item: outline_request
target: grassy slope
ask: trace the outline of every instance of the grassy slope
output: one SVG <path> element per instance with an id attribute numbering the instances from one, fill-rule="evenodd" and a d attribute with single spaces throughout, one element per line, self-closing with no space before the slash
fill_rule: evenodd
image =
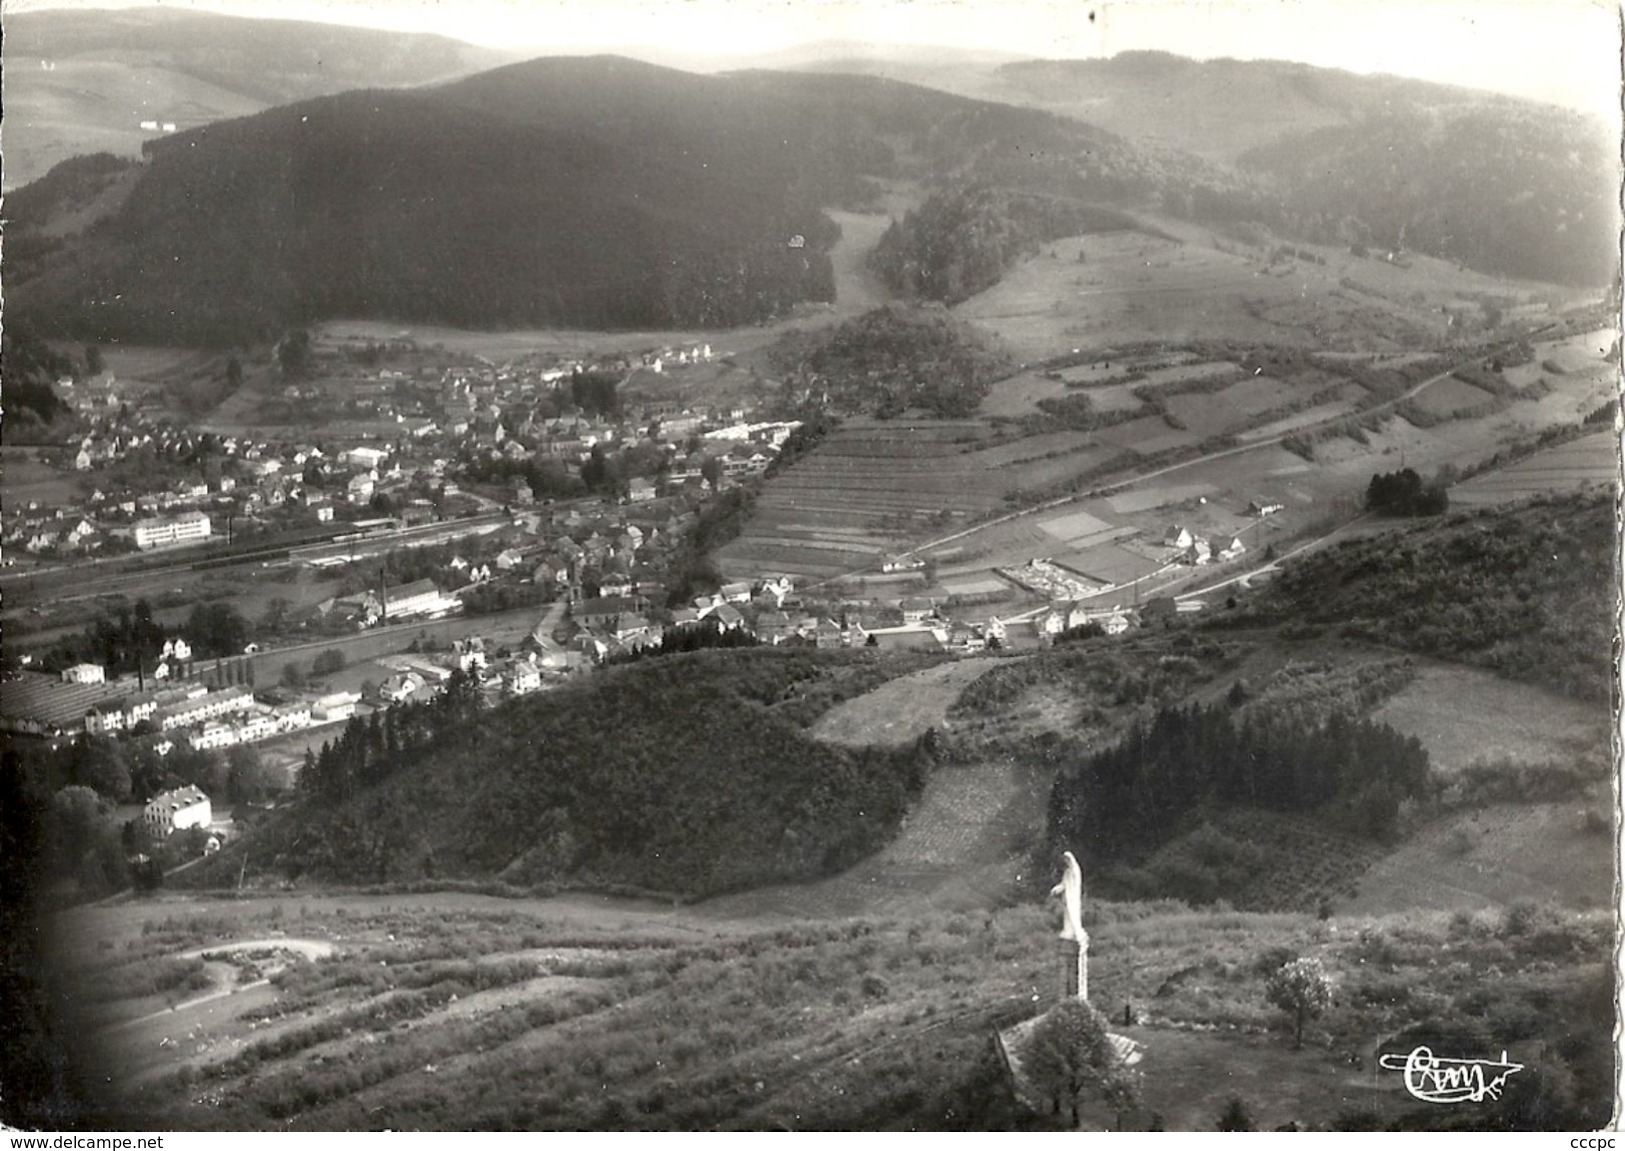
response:
<path id="1" fill-rule="evenodd" d="M 303 905 L 296 923 L 263 902 L 155 909 L 144 933 L 117 939 L 78 978 L 107 966 L 277 929 L 338 941 L 340 956 L 281 976 L 281 1006 L 255 1013 L 271 1023 L 222 1022 L 199 1043 L 155 1057 L 170 1068 L 128 1099 L 108 1098 L 109 1120 L 127 1127 L 533 1129 L 1007 1129 L 1036 1123 L 1008 1105 L 990 1049 L 991 1030 L 1052 1003 L 1058 991 L 1050 916 L 1027 906 L 984 914 L 813 925 L 696 940 L 679 930 L 632 932 L 561 923 L 545 904 L 519 902 L 502 911 L 412 910 L 385 897 L 366 907 Z M 1356 1109 L 1408 1127 L 1429 1120 L 1389 1075 L 1373 1071 L 1374 1054 L 1406 1029 L 1431 1022 L 1464 1024 L 1531 1065 L 1510 1098 L 1459 1118 L 1540 1126 L 1599 1123 L 1607 1116 L 1607 918 L 1559 920 L 1536 911 L 1448 918 L 1435 913 L 1320 924 L 1308 917 L 1099 905 L 1090 910 L 1092 1000 L 1116 1019 L 1130 1002 L 1137 1021 L 1124 1030 L 1145 1045 L 1145 1104 L 1128 1125 L 1209 1130 L 1228 1095 L 1241 1093 L 1262 1121 L 1324 1127 Z M 1333 1009 L 1309 1028 L 1305 1050 L 1293 1052 L 1283 1015 L 1264 1003 L 1263 978 L 1284 956 L 1317 955 L 1337 982 Z M 1477 974 L 1494 965 L 1501 978 L 1488 984 Z M 1554 1115 L 1555 1094 L 1575 1105 Z"/>

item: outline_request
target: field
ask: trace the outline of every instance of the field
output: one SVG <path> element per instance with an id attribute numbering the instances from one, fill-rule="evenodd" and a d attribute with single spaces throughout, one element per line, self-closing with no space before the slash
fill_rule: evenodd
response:
<path id="1" fill-rule="evenodd" d="M 1397 353 L 1450 338 L 1444 305 L 1460 306 L 1459 293 L 1481 293 L 1513 305 L 1567 298 L 1549 285 L 1501 280 L 1423 256 L 1403 266 L 1352 256 L 1347 249 L 1296 244 L 1316 259 L 1271 260 L 1272 240 L 1251 244 L 1220 236 L 1207 227 L 1159 217 L 1146 219 L 1170 239 L 1135 232 L 1116 232 L 1057 240 L 1009 273 L 1000 284 L 955 307 L 956 314 L 997 332 L 1021 360 L 1038 361 L 1078 348 L 1214 337 L 1252 342 L 1292 343 L 1330 350 Z"/>
<path id="2" fill-rule="evenodd" d="M 1572 758 L 1579 754 L 1606 754 L 1608 718 L 1606 713 L 1527 685 L 1512 683 L 1480 671 L 1449 665 L 1427 665 L 1421 669 L 1413 682 L 1383 704 L 1372 717 L 1420 740 L 1429 753 L 1434 769 L 1447 778 L 1478 761 L 1504 761 L 1540 765 Z"/>
<path id="3" fill-rule="evenodd" d="M 0 479 L 7 508 L 15 509 L 36 501 L 45 507 L 60 506 L 83 497 L 78 473 L 61 470 L 41 460 L 39 448 L 6 446 L 0 448 Z"/>
<path id="4" fill-rule="evenodd" d="M 1481 408 L 1493 402 L 1495 397 L 1483 390 L 1453 376 L 1430 385 L 1415 401 L 1419 407 L 1433 415 L 1444 418 Z"/>
<path id="5" fill-rule="evenodd" d="M 1578 491 L 1601 485 L 1617 485 L 1620 481 L 1619 442 L 1614 433 L 1603 431 L 1543 450 L 1505 467 L 1480 474 L 1453 487 L 1450 492 L 1452 504 L 1462 506 L 1480 506 L 1498 504 L 1540 494 Z"/>
<path id="6" fill-rule="evenodd" d="M 1577 802 L 1504 806 L 1455 813 L 1432 822 L 1364 873 L 1358 883 L 1358 895 L 1339 905 L 1339 913 L 1350 915 L 1382 914 L 1412 908 L 1479 911 L 1522 899 L 1577 909 L 1602 909 L 1614 906 L 1614 836 L 1604 823 L 1600 830 L 1587 829 L 1584 806 Z M 1597 802 L 1598 809 L 1612 808 L 1611 799 Z"/>
<path id="7" fill-rule="evenodd" d="M 989 658 L 944 663 L 889 682 L 871 692 L 843 702 L 824 714 L 812 728 L 813 737 L 843 746 L 858 747 L 871 745 L 900 746 L 945 723 L 948 709 L 971 681 L 990 670 L 999 661 Z"/>

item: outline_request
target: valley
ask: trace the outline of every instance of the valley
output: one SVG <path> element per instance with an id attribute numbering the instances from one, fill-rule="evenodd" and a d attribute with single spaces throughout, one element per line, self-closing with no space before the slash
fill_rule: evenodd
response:
<path id="1" fill-rule="evenodd" d="M 1591 118 L 1506 96 L 1280 61 L 1192 60 L 1143 51 L 1069 62 L 928 51 L 697 74 L 611 54 L 531 58 L 431 36 L 277 22 L 261 44 L 234 18 L 138 10 L 100 25 L 67 12 L 7 15 L 6 65 L 33 64 L 8 111 L 0 813 L 11 870 L 0 878 L 0 959 L 17 1040 L 0 1063 L 0 1119 L 27 1129 L 229 1131 L 1592 1130 L 1610 1123 L 1615 1086 L 1617 497 L 1620 483 L 1619 269 L 1588 242 L 1615 219 Z M 1499 1096 L 1443 1108 L 1409 1091 L 1391 1064 L 1419 1047 L 1519 1064 Z M 1077 865 L 1087 978 L 1052 887 Z M 1045 1038 L 1072 1011 L 1089 1033 Z M 1059 1064 L 1088 1055 L 1084 1089 Z"/>

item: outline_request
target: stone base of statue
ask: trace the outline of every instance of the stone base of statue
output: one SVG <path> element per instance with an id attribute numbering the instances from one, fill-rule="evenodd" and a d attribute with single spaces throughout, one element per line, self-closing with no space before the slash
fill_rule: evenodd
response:
<path id="1" fill-rule="evenodd" d="M 1060 993 L 1063 998 L 1088 998 L 1087 942 L 1068 939 L 1058 939 L 1056 943 L 1060 976 Z"/>

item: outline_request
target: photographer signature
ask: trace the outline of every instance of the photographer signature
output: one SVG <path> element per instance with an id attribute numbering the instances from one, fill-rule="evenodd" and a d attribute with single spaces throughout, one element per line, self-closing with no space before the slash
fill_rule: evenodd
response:
<path id="1" fill-rule="evenodd" d="M 1483 1059 L 1453 1059 L 1436 1057 L 1427 1046 L 1418 1046 L 1406 1055 L 1382 1054 L 1378 1064 L 1385 1069 L 1404 1071 L 1406 1090 L 1415 1098 L 1431 1103 L 1450 1104 L 1499 1098 L 1505 1083 L 1511 1075 L 1524 1069 L 1525 1065 L 1509 1062 L 1504 1049 L 1499 1061 Z"/>

